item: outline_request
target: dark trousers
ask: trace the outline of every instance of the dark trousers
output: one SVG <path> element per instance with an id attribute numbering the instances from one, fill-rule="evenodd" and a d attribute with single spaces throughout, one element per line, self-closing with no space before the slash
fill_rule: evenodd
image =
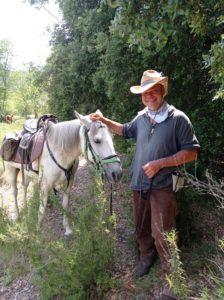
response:
<path id="1" fill-rule="evenodd" d="M 177 211 L 176 201 L 175 194 L 170 186 L 169 188 L 158 189 L 154 189 L 146 195 L 145 199 L 142 198 L 142 194 L 138 191 L 133 191 L 133 208 L 135 231 L 135 237 L 140 261 L 141 260 L 151 263 L 154 258 L 157 249 L 160 258 L 162 269 L 165 273 L 168 273 L 170 268 L 169 265 L 169 253 L 167 243 L 164 238 L 164 232 L 167 232 L 176 227 L 176 222 L 175 222 Z"/>

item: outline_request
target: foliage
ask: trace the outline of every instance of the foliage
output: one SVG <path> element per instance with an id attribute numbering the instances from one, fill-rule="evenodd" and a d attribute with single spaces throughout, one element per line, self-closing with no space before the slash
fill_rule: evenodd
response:
<path id="1" fill-rule="evenodd" d="M 186 280 L 179 253 L 180 251 L 177 246 L 177 234 L 175 230 L 172 230 L 172 231 L 165 233 L 164 236 L 168 245 L 169 253 L 166 254 L 171 258 L 169 259 L 170 267 L 171 271 L 169 275 L 166 276 L 166 279 L 169 285 L 169 286 L 180 299 L 188 299 L 189 295 L 189 288 L 186 283 Z"/>
<path id="2" fill-rule="evenodd" d="M 114 283 L 110 276 L 110 269 L 113 262 L 113 243 L 110 228 L 110 222 L 105 215 L 105 200 L 99 191 L 98 203 L 94 203 L 89 199 L 81 199 L 84 205 L 77 210 L 76 214 L 76 218 L 73 224 L 74 235 L 74 239 L 66 245 L 61 241 L 56 241 L 48 245 L 48 252 L 52 253 L 50 258 L 48 257 L 44 265 L 38 266 L 38 284 L 40 284 L 44 299 L 48 299 L 57 294 L 64 299 L 95 299 L 93 298 L 101 299 L 104 291 Z M 60 277 L 57 276 L 62 269 L 63 271 Z"/>
<path id="3" fill-rule="evenodd" d="M 10 60 L 12 56 L 12 48 L 9 42 L 3 39 L 0 43 L 0 121 L 4 119 L 4 116 L 8 113 L 15 115 L 20 115 L 25 116 L 29 114 L 33 114 L 37 112 L 42 114 L 48 112 L 48 98 L 46 93 L 43 89 L 45 83 L 41 77 L 42 71 L 40 67 L 37 67 L 31 63 L 29 65 L 24 71 L 18 70 L 12 70 L 10 64 Z"/>
<path id="4" fill-rule="evenodd" d="M 13 132 L 17 132 L 23 129 L 22 128 L 22 127 L 25 120 L 22 118 L 20 118 L 14 122 L 10 123 L 12 124 L 2 123 L 0 121 L 0 143 L 1 143 L 6 133 Z"/>
<path id="5" fill-rule="evenodd" d="M 45 84 L 40 76 L 41 72 L 41 68 L 39 68 L 31 64 L 26 70 L 22 71 L 12 71 L 10 75 L 10 86 L 8 94 L 8 106 L 11 112 L 25 117 L 30 114 L 36 114 L 34 113 L 43 114 L 48 111 L 48 98 L 46 92 L 43 91 L 43 87 Z"/>
<path id="6" fill-rule="evenodd" d="M 39 286 L 43 299 L 51 299 L 56 296 L 62 299 L 102 299 L 104 292 L 115 283 L 110 273 L 111 267 L 114 262 L 114 250 L 112 228 L 113 218 L 108 217 L 105 198 L 104 194 L 101 190 L 101 185 L 98 180 L 95 185 L 90 187 L 92 199 L 80 199 L 80 204 L 75 216 L 71 215 L 74 233 L 72 240 L 66 241 L 61 237 L 56 236 L 46 224 L 43 227 L 43 234 L 37 227 L 37 212 L 39 200 L 38 189 L 36 188 L 28 209 L 29 213 L 23 215 L 18 223 L 13 223 L 9 221 L 2 211 L 0 219 L 0 265 L 8 282 L 17 276 L 25 273 L 31 269 L 35 270 L 33 274 L 34 283 Z"/>
<path id="7" fill-rule="evenodd" d="M 215 95 L 213 99 L 214 100 L 220 99 L 218 98 L 224 99 L 224 34 L 222 34 L 221 37 L 220 41 L 217 42 L 213 44 L 209 52 L 209 54 L 204 56 L 205 64 L 206 68 L 210 69 L 211 78 L 220 86 Z M 224 23 L 224 20 L 221 22 Z"/>
<path id="8" fill-rule="evenodd" d="M 215 276 L 215 283 L 217 288 L 216 289 L 216 295 L 217 299 L 222 299 L 224 296 L 224 268 L 223 264 L 220 268 L 219 264 L 217 267 L 219 268 L 219 277 Z M 221 261 L 222 261 L 224 254 L 224 238 L 223 238 L 219 241 L 219 245 L 221 253 Z"/>
<path id="9" fill-rule="evenodd" d="M 218 258 L 218 265 L 217 262 L 213 261 L 213 269 L 215 270 L 210 270 L 209 278 L 208 276 L 207 278 L 208 283 L 209 281 L 209 285 L 205 288 L 202 289 L 200 300 L 215 299 L 219 300 L 223 299 L 224 295 L 224 275 L 223 258 L 224 252 L 222 246 L 223 239 L 220 242 L 220 250 L 217 256 Z"/>
<path id="10" fill-rule="evenodd" d="M 50 110 L 62 119 L 72 119 L 74 109 L 87 113 L 94 111 L 99 108 L 108 116 L 121 122 L 128 122 L 142 107 L 141 100 L 132 95 L 129 90 L 130 86 L 139 82 L 143 70 L 151 68 L 158 70 L 169 76 L 169 94 L 167 101 L 186 112 L 193 124 L 202 148 L 199 165 L 199 172 L 203 173 L 205 168 L 209 167 L 220 178 L 224 172 L 217 166 L 216 161 L 223 161 L 223 139 L 224 129 L 222 125 L 224 118 L 223 103 L 219 101 L 211 102 L 212 98 L 222 98 L 223 88 L 223 1 L 208 0 L 186 1 L 179 1 L 175 0 L 147 1 L 143 0 L 119 1 L 94 0 L 90 1 L 68 0 L 64 1 L 58 0 L 59 5 L 63 15 L 63 23 L 55 27 L 52 37 L 52 54 L 48 60 L 43 76 L 49 96 Z M 34 4 L 39 4 L 44 1 L 30 1 Z"/>
<path id="11" fill-rule="evenodd" d="M 12 47 L 9 41 L 7 40 L 0 40 L 0 117 L 5 115 L 7 109 L 6 105 L 7 97 L 9 82 L 9 74 L 11 66 L 10 65 L 10 61 L 12 57 Z"/>

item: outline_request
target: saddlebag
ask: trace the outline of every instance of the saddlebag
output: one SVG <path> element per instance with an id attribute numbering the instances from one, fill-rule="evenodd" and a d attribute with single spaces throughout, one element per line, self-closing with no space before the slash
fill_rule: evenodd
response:
<path id="1" fill-rule="evenodd" d="M 21 135 L 17 133 L 10 133 L 5 136 L 2 142 L 1 148 L 0 150 L 0 154 L 5 161 L 9 161 L 13 160 L 16 154 L 17 149 L 19 145 L 21 137 Z"/>

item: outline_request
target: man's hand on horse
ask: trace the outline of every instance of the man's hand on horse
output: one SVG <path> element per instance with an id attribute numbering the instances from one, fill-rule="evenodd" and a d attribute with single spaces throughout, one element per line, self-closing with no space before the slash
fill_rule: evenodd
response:
<path id="1" fill-rule="evenodd" d="M 97 113 L 94 113 L 90 114 L 90 119 L 93 121 L 102 121 L 102 115 L 101 115 Z"/>

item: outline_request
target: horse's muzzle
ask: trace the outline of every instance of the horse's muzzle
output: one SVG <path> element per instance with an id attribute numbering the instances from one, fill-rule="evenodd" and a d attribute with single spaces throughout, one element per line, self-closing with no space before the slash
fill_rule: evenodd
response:
<path id="1" fill-rule="evenodd" d="M 114 183 L 119 181 L 121 179 L 122 175 L 122 171 L 121 164 L 117 162 L 113 163 L 111 163 L 103 166 L 103 168 L 105 176 L 110 183 Z"/>

